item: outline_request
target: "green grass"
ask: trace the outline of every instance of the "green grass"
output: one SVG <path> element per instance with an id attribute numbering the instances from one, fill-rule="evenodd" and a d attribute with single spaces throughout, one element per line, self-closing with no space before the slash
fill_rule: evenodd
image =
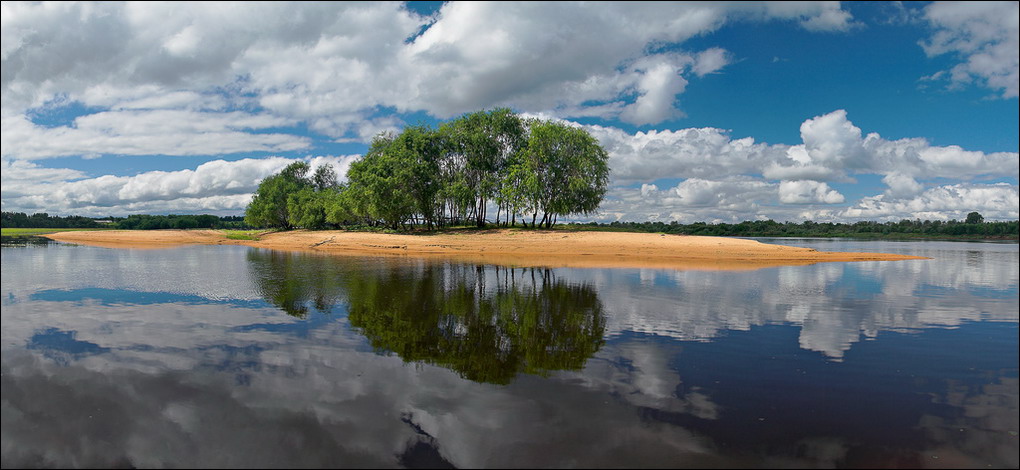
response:
<path id="1" fill-rule="evenodd" d="M 263 230 L 222 230 L 222 231 L 228 239 L 239 240 L 251 240 L 255 241 L 259 240 L 261 235 L 267 231 Z"/>
<path id="2" fill-rule="evenodd" d="M 105 230 L 106 229 L 94 228 L 2 228 L 0 231 L 0 235 L 5 236 L 32 236 L 51 233 L 69 231 Z"/>

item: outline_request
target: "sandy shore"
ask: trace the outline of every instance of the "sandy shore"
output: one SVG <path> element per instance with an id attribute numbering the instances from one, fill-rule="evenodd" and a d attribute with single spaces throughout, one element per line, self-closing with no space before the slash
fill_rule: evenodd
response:
<path id="1" fill-rule="evenodd" d="M 338 255 L 422 257 L 517 266 L 578 267 L 614 267 L 733 270 L 785 265 L 802 265 L 820 262 L 887 261 L 925 258 L 893 254 L 869 253 L 821 252 L 812 249 L 766 244 L 751 240 L 733 238 L 609 232 L 524 231 L 495 229 L 486 231 L 448 232 L 419 235 L 407 235 L 336 231 L 296 231 L 269 233 L 256 240 L 229 240 L 222 231 L 214 230 L 83 231 L 51 233 L 43 236 L 64 242 L 114 248 L 155 249 L 194 244 L 223 245 L 241 245 L 278 250 L 314 252 Z"/>

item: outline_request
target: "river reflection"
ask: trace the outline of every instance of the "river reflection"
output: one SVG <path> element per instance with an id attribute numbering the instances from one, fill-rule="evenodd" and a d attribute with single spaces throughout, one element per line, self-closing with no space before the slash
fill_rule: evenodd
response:
<path id="1" fill-rule="evenodd" d="M 927 242 L 893 244 L 805 240 L 783 242 L 827 249 L 895 252 L 933 257 L 922 261 L 825 264 L 734 272 L 615 269 L 517 269 L 415 260 L 332 257 L 271 252 L 232 246 L 203 246 L 164 250 L 117 250 L 58 244 L 4 246 L 2 262 L 2 467 L 653 467 L 1018 467 L 1017 245 Z"/>
<path id="2" fill-rule="evenodd" d="M 372 260 L 372 265 L 347 258 L 290 254 L 263 250 L 251 250 L 248 255 L 251 277 L 266 300 L 294 316 L 306 318 L 310 307 L 321 313 L 329 312 L 343 299 L 347 307 L 349 324 L 379 352 L 394 352 L 406 361 L 418 361 L 450 368 L 469 380 L 502 384 L 510 383 L 519 373 L 544 374 L 556 370 L 579 370 L 604 343 L 605 320 L 600 299 L 591 284 L 572 284 L 559 279 L 552 269 L 518 268 L 429 262 L 413 263 Z"/>

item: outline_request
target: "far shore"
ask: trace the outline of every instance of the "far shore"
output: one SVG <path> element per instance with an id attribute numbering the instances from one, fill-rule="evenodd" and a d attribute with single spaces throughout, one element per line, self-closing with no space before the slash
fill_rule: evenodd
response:
<path id="1" fill-rule="evenodd" d="M 113 230 L 60 232 L 42 235 L 51 239 L 71 243 L 112 248 L 147 249 L 167 248 L 184 245 L 242 245 L 267 249 L 353 256 L 388 256 L 434 258 L 522 267 L 607 267 L 736 270 L 788 265 L 803 265 L 821 262 L 890 261 L 928 258 L 884 253 L 824 252 L 806 248 L 767 244 L 752 240 L 734 238 L 617 232 L 570 232 L 547 230 L 492 229 L 473 231 L 450 231 L 410 235 L 367 232 L 298 230 L 263 234 L 258 241 L 229 239 L 221 230 Z"/>

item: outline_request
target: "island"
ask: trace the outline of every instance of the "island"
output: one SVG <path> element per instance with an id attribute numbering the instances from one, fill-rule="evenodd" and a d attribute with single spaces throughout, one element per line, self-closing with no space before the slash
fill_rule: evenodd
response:
<path id="1" fill-rule="evenodd" d="M 821 262 L 884 261 L 928 259 L 922 257 L 894 254 L 850 252 L 826 252 L 807 248 L 776 245 L 738 238 L 622 232 L 573 232 L 554 230 L 487 229 L 434 231 L 421 234 L 405 234 L 336 230 L 298 230 L 269 232 L 249 240 L 228 238 L 226 232 L 219 230 L 114 230 L 59 232 L 41 236 L 64 242 L 112 248 L 148 249 L 169 248 L 184 245 L 241 245 L 274 250 L 316 252 L 328 255 L 410 257 L 523 267 L 637 268 L 725 270 L 744 270 L 775 266 L 811 264 Z"/>

